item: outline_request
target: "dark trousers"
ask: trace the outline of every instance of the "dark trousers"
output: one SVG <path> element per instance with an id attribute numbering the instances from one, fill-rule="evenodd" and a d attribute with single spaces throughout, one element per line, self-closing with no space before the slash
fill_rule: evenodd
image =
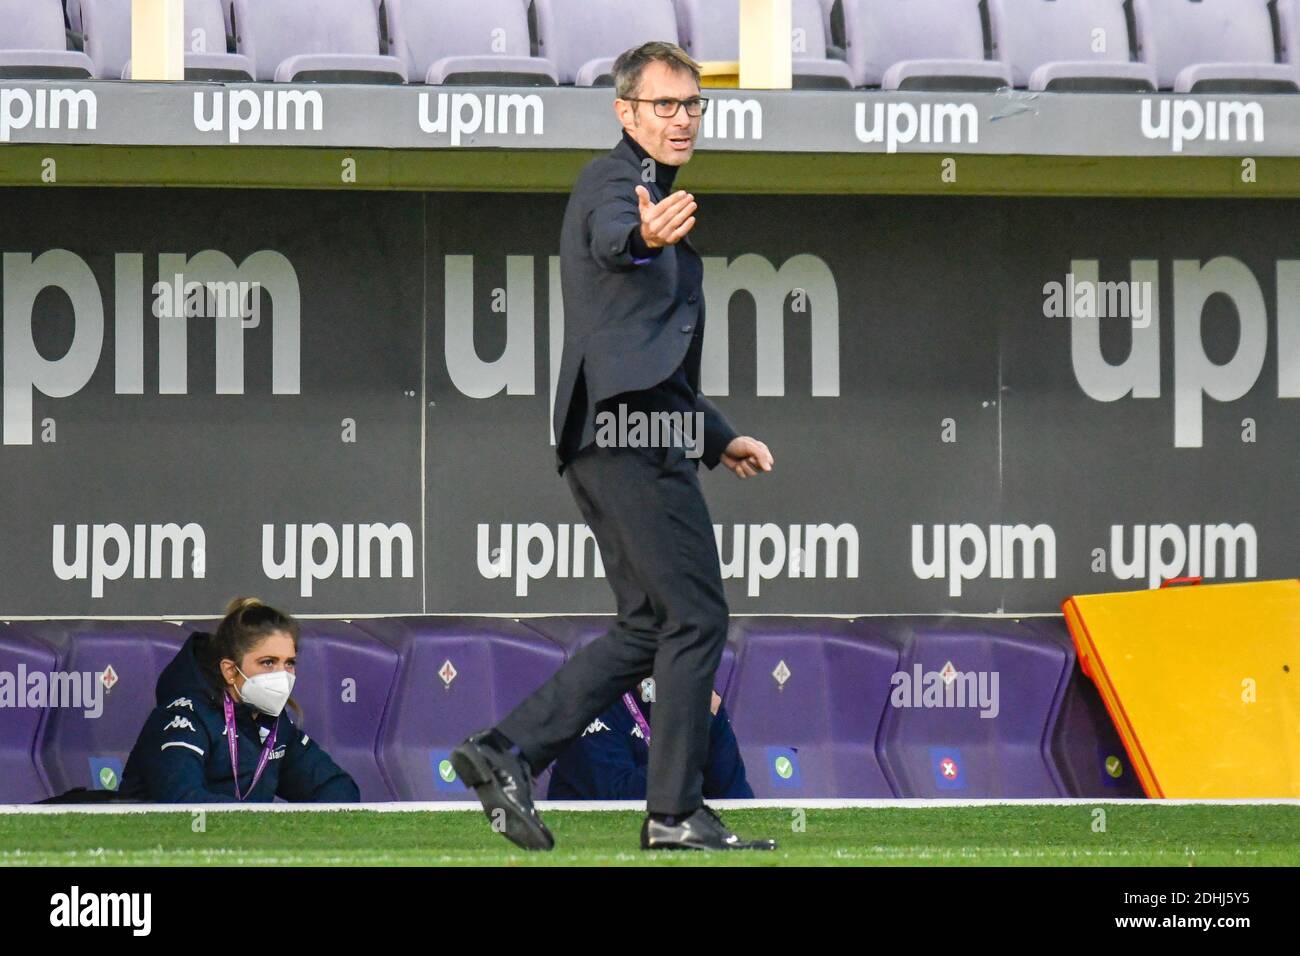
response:
<path id="1" fill-rule="evenodd" d="M 699 484 L 696 459 L 686 458 L 682 448 L 626 448 L 590 445 L 566 466 L 564 475 L 600 550 L 606 576 L 616 597 L 617 619 L 609 631 L 585 647 L 496 727 L 516 744 L 535 771 L 540 773 L 597 716 L 650 673 L 656 680 L 647 776 L 647 810 L 653 813 L 678 814 L 692 811 L 702 805 L 702 787 L 711 719 L 711 693 L 726 638 L 728 614 L 711 518 Z"/>

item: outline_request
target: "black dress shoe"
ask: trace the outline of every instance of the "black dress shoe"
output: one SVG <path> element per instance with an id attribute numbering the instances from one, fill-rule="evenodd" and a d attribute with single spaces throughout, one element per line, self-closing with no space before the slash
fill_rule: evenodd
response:
<path id="1" fill-rule="evenodd" d="M 493 828 L 521 848 L 531 850 L 551 850 L 554 846 L 554 838 L 542 821 L 533 804 L 531 793 L 532 773 L 527 761 L 509 752 L 503 751 L 487 741 L 488 730 L 472 735 L 451 753 L 450 760 L 456 773 L 465 784 L 474 789 Z"/>
<path id="2" fill-rule="evenodd" d="M 641 849 L 679 849 L 724 850 L 741 849 L 774 850 L 778 847 L 772 839 L 747 841 L 732 833 L 713 810 L 706 806 L 702 806 L 693 813 L 670 826 L 647 816 L 641 830 Z"/>

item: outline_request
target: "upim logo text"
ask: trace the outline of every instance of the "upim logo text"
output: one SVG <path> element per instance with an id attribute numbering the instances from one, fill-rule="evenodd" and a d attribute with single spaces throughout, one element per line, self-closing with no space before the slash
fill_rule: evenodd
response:
<path id="1" fill-rule="evenodd" d="M 1056 577 L 1056 535 L 1051 526 L 1041 523 L 1031 528 L 1026 525 L 990 525 L 987 534 L 975 523 L 932 525 L 931 558 L 925 558 L 925 525 L 912 524 L 912 569 L 917 578 L 923 580 L 948 578 L 948 596 L 961 596 L 963 582 L 978 579 L 988 568 L 988 577 L 994 579 L 1014 579 L 1017 575 L 1016 549 L 1018 544 L 1022 579 L 1036 579 L 1036 544 L 1042 547 L 1043 578 L 1051 579 Z M 967 544 L 973 553 L 970 558 L 965 557 Z"/>
<path id="2" fill-rule="evenodd" d="M 421 92 L 418 97 L 419 125 L 422 132 L 430 134 L 450 134 L 450 146 L 460 146 L 464 136 L 472 143 L 477 141 L 472 134 L 481 132 L 485 135 L 524 135 L 541 136 L 544 132 L 544 101 L 536 94 L 498 93 L 436 93 Z M 435 97 L 438 105 L 437 116 L 430 115 L 430 103 Z"/>
<path id="3" fill-rule="evenodd" d="M 1132 525 L 1132 548 L 1126 550 L 1124 525 L 1111 525 L 1109 565 L 1112 573 L 1119 580 L 1134 580 L 1146 576 L 1149 587 L 1154 588 L 1172 577 L 1194 576 L 1238 578 L 1238 559 L 1241 558 L 1242 576 L 1252 578 L 1256 576 L 1257 558 L 1257 534 L 1250 523 L 1191 525 L 1185 531 L 1176 524 Z M 1105 556 L 1094 552 L 1094 571 Z"/>
<path id="4" fill-rule="evenodd" d="M 59 399 L 71 397 L 85 387 L 100 364 L 105 336 L 104 292 L 86 260 L 68 250 L 56 249 L 39 254 L 8 252 L 3 254 L 3 395 L 3 444 L 32 445 L 34 392 Z M 300 290 L 297 273 L 287 258 L 269 249 L 254 253 L 238 265 L 220 251 L 206 250 L 193 255 L 167 253 L 157 256 L 159 277 L 184 276 L 187 283 L 210 285 L 235 299 L 251 288 L 269 293 L 273 308 L 270 349 L 273 394 L 297 395 L 300 389 Z M 115 394 L 143 395 L 145 374 L 144 255 L 124 252 L 115 256 L 111 288 L 114 294 Z M 188 394 L 189 325 L 185 314 L 157 317 L 157 366 L 159 395 Z M 255 328 L 236 315 L 213 321 L 216 374 L 215 394 L 242 395 L 244 391 L 245 331 Z M 42 291 L 59 288 L 72 303 L 73 341 L 61 357 L 49 360 L 37 346 L 34 307 Z"/>
<path id="5" fill-rule="evenodd" d="M 1269 345 L 1268 310 L 1259 279 L 1248 265 L 1233 257 L 1222 256 L 1206 261 L 1177 259 L 1172 262 L 1172 301 L 1173 305 L 1172 330 L 1174 446 L 1178 448 L 1202 448 L 1204 399 L 1208 397 L 1221 402 L 1235 401 L 1250 393 L 1262 379 Z M 1162 358 L 1159 260 L 1139 259 L 1130 261 L 1131 278 L 1154 289 L 1149 298 L 1149 321 L 1131 325 L 1131 343 L 1122 362 L 1112 363 L 1102 353 L 1100 319 L 1075 314 L 1070 321 L 1070 355 L 1075 378 L 1085 395 L 1099 402 L 1113 402 L 1130 396 L 1136 399 L 1161 398 Z M 1277 398 L 1300 399 L 1300 260 L 1276 260 Z M 1237 336 L 1231 357 L 1223 363 L 1208 355 L 1202 333 L 1203 315 L 1212 296 L 1228 299 L 1236 313 Z M 1071 271 L 1082 281 L 1097 282 L 1099 265 L 1097 259 L 1071 260 Z"/>
<path id="6" fill-rule="evenodd" d="M 1172 152 L 1182 152 L 1185 143 L 1196 140 L 1244 143 L 1249 142 L 1261 143 L 1264 138 L 1264 116 L 1260 102 L 1220 101 L 1204 101 L 1192 99 L 1162 99 L 1157 101 L 1144 97 L 1141 106 L 1141 130 L 1144 138 L 1170 140 Z M 1153 121 L 1153 105 L 1158 102 L 1160 119 Z"/>
<path id="7" fill-rule="evenodd" d="M 323 127 L 324 104 L 320 91 L 299 89 L 259 91 L 239 89 L 225 91 L 194 92 L 193 117 L 195 129 L 201 132 L 227 132 L 230 143 L 240 143 L 241 134 L 259 129 L 278 132 L 311 130 L 320 132 Z"/>
<path id="8" fill-rule="evenodd" d="M 842 555 L 846 578 L 858 578 L 859 538 L 856 526 L 846 522 L 836 526 L 828 523 L 792 524 L 786 530 L 773 523 L 732 526 L 731 559 L 724 545 L 724 525 L 714 524 L 714 533 L 720 557 L 721 574 L 724 579 L 746 579 L 748 596 L 759 596 L 762 582 L 776 579 L 784 572 L 788 578 L 816 578 L 821 564 L 824 578 L 838 578 Z M 481 522 L 477 527 L 477 568 L 484 579 L 515 578 L 515 596 L 524 598 L 529 592 L 529 583 L 553 575 L 558 578 L 585 578 L 590 556 L 593 577 L 604 577 L 603 563 L 593 534 L 587 525 L 563 523 L 554 531 L 542 522 L 499 525 L 499 547 L 491 547 L 491 526 Z"/>
<path id="9" fill-rule="evenodd" d="M 346 579 L 371 577 L 372 548 L 378 547 L 380 578 L 392 578 L 395 548 L 400 545 L 401 578 L 413 577 L 414 542 L 411 528 L 401 521 L 390 525 L 380 523 L 344 524 L 339 532 L 326 523 L 285 525 L 283 531 L 283 559 L 276 559 L 275 525 L 263 524 L 262 569 L 269 580 L 300 578 L 301 597 L 312 597 L 315 583 L 339 574 Z"/>
<path id="10" fill-rule="evenodd" d="M 130 536 L 123 525 L 116 523 L 88 525 L 79 523 L 75 529 L 75 553 L 72 561 L 67 561 L 66 526 L 58 523 L 52 526 L 53 570 L 59 579 L 65 581 L 91 579 L 91 598 L 103 598 L 105 581 L 115 581 L 125 576 L 129 568 L 134 579 L 162 579 L 164 575 L 164 548 L 170 546 L 170 579 L 179 580 L 185 577 L 185 551 L 189 544 L 191 576 L 198 580 L 205 577 L 205 531 L 199 524 L 191 522 L 182 526 L 175 523 L 145 525 L 136 523 Z"/>
<path id="11" fill-rule="evenodd" d="M 38 88 L 34 90 L 0 88 L 0 142 L 10 142 L 12 132 L 28 128 L 43 129 L 84 129 L 92 131 L 97 129 L 97 101 L 95 93 L 89 90 Z"/>
<path id="12" fill-rule="evenodd" d="M 886 143 L 886 153 L 896 153 L 899 146 L 918 141 L 922 144 L 977 144 L 979 140 L 979 112 L 972 103 L 937 103 L 877 102 L 870 104 L 862 102 L 855 103 L 854 130 L 857 140 L 863 143 Z M 872 110 L 872 124 L 867 127 L 867 112 L 869 105 Z"/>

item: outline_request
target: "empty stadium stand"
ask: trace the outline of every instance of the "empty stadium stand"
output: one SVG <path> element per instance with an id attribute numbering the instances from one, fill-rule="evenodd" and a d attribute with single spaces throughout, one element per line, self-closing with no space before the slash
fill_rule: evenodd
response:
<path id="1" fill-rule="evenodd" d="M 819 0 L 792 0 L 792 19 L 795 42 L 792 49 L 793 65 L 792 87 L 796 89 L 847 89 L 852 87 L 852 76 L 846 63 L 828 57 L 827 27 Z M 674 0 L 681 46 L 698 61 L 735 61 L 739 59 L 739 0 Z"/>
<path id="2" fill-rule="evenodd" d="M 1280 93 L 1297 91 L 1297 73 L 1294 65 L 1276 62 L 1277 43 L 1268 5 L 1264 0 L 1132 0 L 1142 60 L 1155 66 L 1160 89 L 1199 93 L 1234 92 Z"/>
<path id="3" fill-rule="evenodd" d="M 556 64 L 560 83 L 581 86 L 608 85 L 614 61 L 620 52 L 651 40 L 679 40 L 673 0 L 609 0 L 596 4 L 583 0 L 534 0 L 538 53 Z"/>
<path id="4" fill-rule="evenodd" d="M 1297 0 L 792 0 L 793 88 L 974 91 L 1016 87 L 1037 91 L 1102 92 L 1287 93 L 1299 90 Z M 677 41 L 698 60 L 733 62 L 739 55 L 739 0 L 435 0 L 186 0 L 186 79 L 221 81 L 392 83 L 505 86 L 607 85 L 617 53 L 650 39 Z M 131 0 L 66 0 L 66 33 L 59 29 L 60 0 L 0 0 L 0 77 L 119 79 L 129 59 Z"/>
<path id="5" fill-rule="evenodd" d="M 991 90 L 1012 85 L 1010 69 L 1002 62 L 987 59 L 985 33 L 978 3 L 954 3 L 950 0 L 839 0 L 844 22 L 846 55 L 855 86 L 876 86 L 888 90 Z"/>
<path id="6" fill-rule="evenodd" d="M 185 79 L 230 82 L 247 82 L 253 79 L 252 63 L 244 56 L 227 52 L 227 35 L 220 0 L 185 0 Z M 84 49 L 94 64 L 94 75 L 100 79 L 130 79 L 131 35 L 131 0 L 79 0 Z"/>
<path id="7" fill-rule="evenodd" d="M 87 78 L 93 76 L 93 63 L 84 53 L 68 49 L 63 14 L 59 0 L 0 0 L 0 78 L 30 78 L 34 79 Z"/>
<path id="8" fill-rule="evenodd" d="M 1010 66 L 1014 85 L 1032 90 L 1126 92 L 1156 90 L 1156 72 L 1149 64 L 1131 61 L 1131 39 L 1123 0 L 1073 0 L 1064 3 L 1053 0 L 989 0 L 990 27 L 996 54 Z"/>
<path id="9" fill-rule="evenodd" d="M 518 0 L 477 0 L 471 7 L 453 0 L 385 0 L 390 50 L 404 62 L 410 81 L 431 84 L 462 84 L 555 86 L 558 81 L 556 66 L 547 59 L 531 55 L 531 43 L 526 6 Z"/>
<path id="10" fill-rule="evenodd" d="M 236 50 L 252 63 L 257 81 L 293 82 L 405 83 L 408 69 L 400 58 L 381 53 L 379 13 L 373 0 L 234 0 L 233 10 Z"/>

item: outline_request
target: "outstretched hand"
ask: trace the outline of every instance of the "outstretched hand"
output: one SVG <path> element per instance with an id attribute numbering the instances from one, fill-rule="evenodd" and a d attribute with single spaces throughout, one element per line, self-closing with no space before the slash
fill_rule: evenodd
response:
<path id="1" fill-rule="evenodd" d="M 657 203 L 652 202 L 648 191 L 644 185 L 636 185 L 641 221 L 641 235 L 648 248 L 658 248 L 676 243 L 692 230 L 696 220 L 693 214 L 698 207 L 692 195 L 681 189 Z"/>
<path id="2" fill-rule="evenodd" d="M 763 442 L 748 436 L 737 436 L 728 445 L 721 456 L 721 462 L 742 478 L 752 477 L 762 472 L 771 472 L 774 459 L 768 448 Z"/>

